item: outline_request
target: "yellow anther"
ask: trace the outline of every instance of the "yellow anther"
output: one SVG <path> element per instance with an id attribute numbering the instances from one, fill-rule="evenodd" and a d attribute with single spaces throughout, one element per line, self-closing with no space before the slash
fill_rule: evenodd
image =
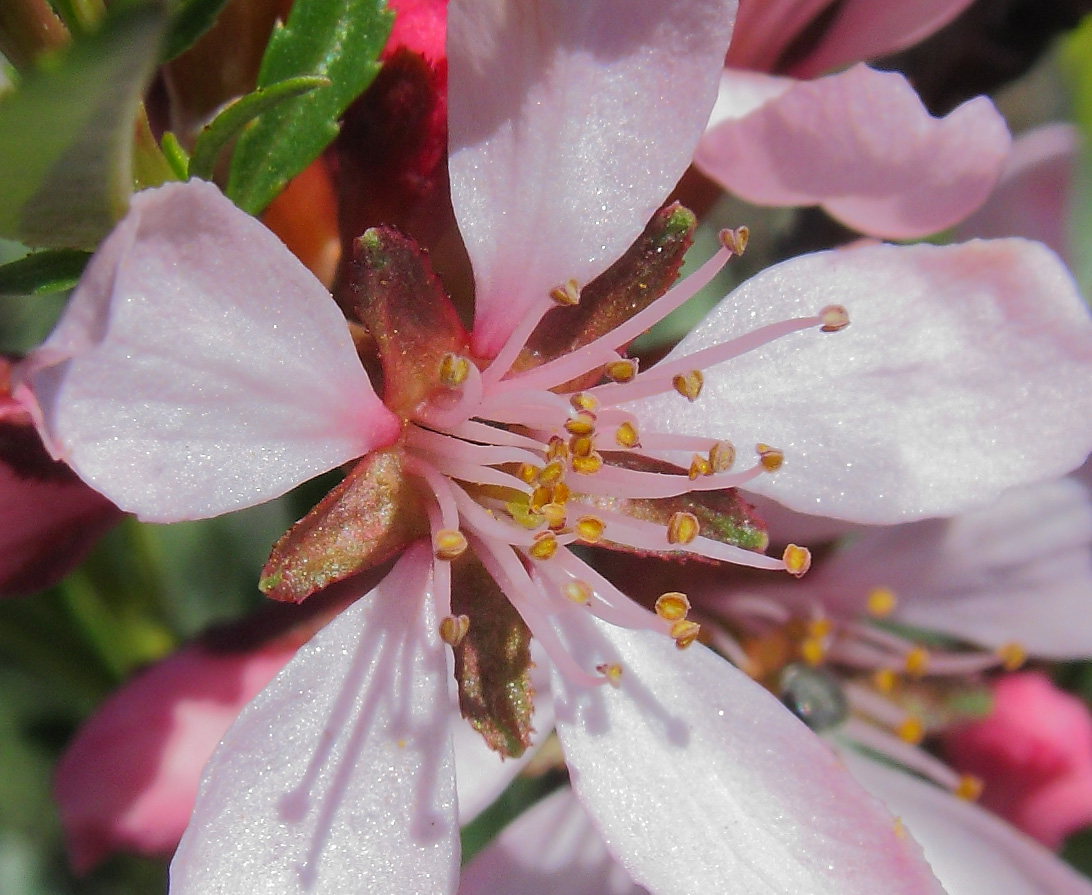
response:
<path id="1" fill-rule="evenodd" d="M 639 447 L 639 434 L 635 425 L 628 421 L 621 424 L 616 431 L 615 436 L 615 440 L 618 445 L 628 448 Z"/>
<path id="2" fill-rule="evenodd" d="M 465 382 L 470 373 L 471 363 L 469 359 L 449 351 L 440 359 L 439 378 L 441 384 L 451 388 L 457 388 Z"/>
<path id="3" fill-rule="evenodd" d="M 685 374 L 680 374 L 673 377 L 672 382 L 674 389 L 681 395 L 685 397 L 692 402 L 698 398 L 702 389 L 704 382 L 703 374 L 698 370 L 692 370 Z"/>
<path id="4" fill-rule="evenodd" d="M 735 448 L 731 443 L 723 441 L 718 441 L 710 448 L 708 459 L 714 473 L 719 473 L 727 471 L 734 465 L 736 454 Z"/>
<path id="5" fill-rule="evenodd" d="M 848 312 L 845 307 L 838 305 L 825 306 L 819 313 L 822 322 L 821 331 L 826 332 L 836 332 L 846 328 L 850 323 Z"/>
<path id="6" fill-rule="evenodd" d="M 808 637 L 801 642 L 800 647 L 801 658 L 810 666 L 816 667 L 822 664 L 826 657 L 826 648 L 824 642 L 820 639 L 813 637 Z"/>
<path id="7" fill-rule="evenodd" d="M 562 587 L 562 591 L 565 597 L 572 602 L 579 605 L 586 605 L 592 599 L 592 590 L 588 584 L 578 579 L 574 579 L 569 581 Z"/>
<path id="8" fill-rule="evenodd" d="M 608 365 L 605 369 L 605 374 L 610 380 L 620 383 L 626 383 L 631 381 L 636 377 L 638 370 L 637 360 L 626 359 L 616 361 Z"/>
<path id="9" fill-rule="evenodd" d="M 553 489 L 548 486 L 541 485 L 535 488 L 530 498 L 530 508 L 535 511 L 540 511 L 545 504 L 552 502 L 553 496 Z"/>
<path id="10" fill-rule="evenodd" d="M 578 304 L 580 299 L 580 288 L 578 282 L 574 279 L 570 279 L 563 284 L 556 287 L 550 291 L 550 296 L 558 305 L 568 307 L 574 306 Z"/>
<path id="11" fill-rule="evenodd" d="M 567 442 L 559 436 L 554 435 L 549 439 L 547 450 L 547 459 L 552 460 L 559 459 L 563 461 L 568 460 L 569 451 Z"/>
<path id="12" fill-rule="evenodd" d="M 549 530 L 538 535 L 529 549 L 530 556 L 538 560 L 547 560 L 553 557 L 556 553 L 559 545 L 556 536 Z"/>
<path id="13" fill-rule="evenodd" d="M 552 460 L 538 473 L 538 481 L 541 486 L 553 486 L 564 478 L 565 466 L 561 460 Z"/>
<path id="14" fill-rule="evenodd" d="M 875 671 L 872 676 L 872 682 L 875 688 L 880 692 L 886 694 L 892 693 L 898 682 L 898 674 L 894 669 L 888 668 L 882 668 Z"/>
<path id="15" fill-rule="evenodd" d="M 807 625 L 808 636 L 815 638 L 822 639 L 828 637 L 833 629 L 833 625 L 830 619 L 824 617 L 810 620 Z"/>
<path id="16" fill-rule="evenodd" d="M 1008 671 L 1015 671 L 1022 667 L 1026 662 L 1028 657 L 1026 649 L 1020 644 L 1015 642 L 1011 642 L 1000 647 L 997 651 L 997 653 L 1002 662 L 1004 668 Z"/>
<path id="17" fill-rule="evenodd" d="M 563 481 L 556 484 L 553 488 L 553 503 L 564 505 L 570 499 L 571 493 L 571 488 Z"/>
<path id="18" fill-rule="evenodd" d="M 541 506 L 541 512 L 546 521 L 549 528 L 555 531 L 564 527 L 567 520 L 567 512 L 564 505 L 556 502 L 551 502 Z"/>
<path id="19" fill-rule="evenodd" d="M 587 435 L 574 435 L 570 440 L 569 447 L 572 456 L 588 456 L 594 451 L 595 443 L 593 436 Z"/>
<path id="20" fill-rule="evenodd" d="M 534 483 L 541 471 L 540 468 L 530 463 L 521 463 L 516 474 L 519 479 L 529 485 Z"/>
<path id="21" fill-rule="evenodd" d="M 675 641 L 678 649 L 684 649 L 690 646 L 697 638 L 700 632 L 700 624 L 686 619 L 681 619 L 672 624 L 669 631 L 670 635 Z"/>
<path id="22" fill-rule="evenodd" d="M 756 444 L 756 451 L 759 455 L 760 463 L 767 472 L 774 472 L 782 467 L 784 460 L 784 452 L 780 449 L 772 447 L 762 443 Z"/>
<path id="23" fill-rule="evenodd" d="M 604 663 L 596 666 L 596 670 L 605 677 L 610 685 L 616 688 L 620 686 L 623 671 L 623 667 L 617 663 Z"/>
<path id="24" fill-rule="evenodd" d="M 588 515 L 579 518 L 576 523 L 575 532 L 579 539 L 587 543 L 596 543 L 602 538 L 605 528 L 605 523 L 596 516 Z"/>
<path id="25" fill-rule="evenodd" d="M 811 564 L 811 555 L 809 549 L 793 544 L 788 544 L 785 549 L 782 557 L 786 570 L 795 577 L 801 577 L 807 572 Z"/>
<path id="26" fill-rule="evenodd" d="M 436 532 L 434 540 L 434 554 L 437 559 L 446 560 L 452 560 L 458 557 L 466 550 L 468 545 L 465 537 L 458 529 L 443 529 Z"/>
<path id="27" fill-rule="evenodd" d="M 924 676 L 927 672 L 930 660 L 930 655 L 928 650 L 924 647 L 919 645 L 914 647 L 906 654 L 905 661 L 905 672 L 912 677 L 919 678 Z"/>
<path id="28" fill-rule="evenodd" d="M 531 509 L 526 503 L 514 501 L 506 503 L 506 508 L 515 522 L 521 526 L 530 530 L 534 530 L 540 527 L 544 520 L 544 515 L 536 510 Z"/>
<path id="29" fill-rule="evenodd" d="M 439 628 L 440 637 L 444 642 L 453 647 L 458 645 L 464 638 L 468 632 L 470 621 L 467 615 L 449 616 L 441 621 Z"/>
<path id="30" fill-rule="evenodd" d="M 867 598 L 867 609 L 870 615 L 876 618 L 884 618 L 890 615 L 895 609 L 897 605 L 897 596 L 891 589 L 884 587 L 877 587 L 870 591 Z"/>
<path id="31" fill-rule="evenodd" d="M 581 392 L 572 395 L 570 398 L 570 403 L 573 408 L 578 411 L 586 411 L 592 413 L 598 410 L 600 401 L 593 395 L 586 392 Z"/>
<path id="32" fill-rule="evenodd" d="M 588 411 L 580 411 L 575 416 L 566 422 L 564 428 L 572 435 L 591 435 L 595 430 L 596 418 L 594 414 Z"/>
<path id="33" fill-rule="evenodd" d="M 742 255 L 746 249 L 749 239 L 749 228 L 744 225 L 734 229 L 724 229 L 718 233 L 721 243 L 735 255 Z"/>
<path id="34" fill-rule="evenodd" d="M 687 512 L 675 512 L 669 519 L 667 526 L 667 539 L 670 544 L 688 544 L 694 541 L 700 532 L 700 522 L 694 514 Z"/>
<path id="35" fill-rule="evenodd" d="M 972 775 L 964 774 L 960 778 L 958 783 L 952 791 L 959 798 L 968 801 L 977 801 L 981 795 L 983 790 L 983 784 L 982 780 Z"/>
<path id="36" fill-rule="evenodd" d="M 713 466 L 707 458 L 697 454 L 694 454 L 688 473 L 689 479 L 694 480 L 701 476 L 713 475 Z"/>
<path id="37" fill-rule="evenodd" d="M 574 457 L 571 462 L 573 470 L 580 474 L 589 475 L 599 472 L 603 465 L 602 457 L 597 453 L 593 452 L 592 454 L 586 457 Z"/>
<path id="38" fill-rule="evenodd" d="M 900 724 L 896 731 L 897 736 L 905 742 L 911 745 L 917 745 L 921 743 L 925 736 L 925 728 L 923 722 L 918 717 L 910 716 Z"/>
<path id="39" fill-rule="evenodd" d="M 678 592 L 668 592 L 661 595 L 655 603 L 655 610 L 658 616 L 666 621 L 675 622 L 685 619 L 690 609 L 690 604 L 685 594 Z"/>

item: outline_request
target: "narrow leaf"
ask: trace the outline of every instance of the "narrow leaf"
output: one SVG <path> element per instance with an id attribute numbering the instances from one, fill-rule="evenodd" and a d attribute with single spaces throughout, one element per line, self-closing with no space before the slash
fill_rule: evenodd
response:
<path id="1" fill-rule="evenodd" d="M 135 5 L 116 5 L 97 31 L 78 40 L 25 73 L 18 88 L 0 98 L 0 192 L 0 236 L 16 239 L 27 245 L 93 249 L 126 211 L 132 178 L 131 164 L 134 124 L 144 86 L 154 66 L 165 21 L 160 3 Z"/>
<path id="2" fill-rule="evenodd" d="M 236 204 L 252 214 L 260 213 L 291 179 L 313 161 L 338 134 L 337 120 L 352 100 L 364 91 L 379 70 L 377 59 L 389 34 L 393 19 L 383 0 L 297 0 L 286 24 L 275 29 L 263 60 L 258 86 L 266 87 L 291 78 L 314 76 L 329 78 L 331 85 L 280 104 L 264 113 L 241 135 L 234 154 L 227 192 Z"/>
<path id="3" fill-rule="evenodd" d="M 189 176 L 204 179 L 211 179 L 220 151 L 252 121 L 266 111 L 287 100 L 304 95 L 316 89 L 330 85 L 329 79 L 322 77 L 298 77 L 279 82 L 268 87 L 262 87 L 228 105 L 203 129 L 197 140 L 189 164 Z"/>
<path id="4" fill-rule="evenodd" d="M 52 293 L 74 288 L 91 256 L 88 252 L 61 249 L 40 251 L 10 263 L 0 266 L 0 295 L 31 295 Z"/>

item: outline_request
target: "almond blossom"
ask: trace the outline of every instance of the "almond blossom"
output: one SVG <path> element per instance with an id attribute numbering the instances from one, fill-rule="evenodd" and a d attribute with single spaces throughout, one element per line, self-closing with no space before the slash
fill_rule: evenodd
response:
<path id="1" fill-rule="evenodd" d="M 494 747 L 515 755 L 530 737 L 529 633 L 550 660 L 558 732 L 579 797 L 630 874 L 656 893 L 732 885 L 744 891 L 939 892 L 913 841 L 853 781 L 830 751 L 760 686 L 700 644 L 685 595 L 669 590 L 651 611 L 630 600 L 571 546 L 580 543 L 804 573 L 810 555 L 791 544 L 780 557 L 761 553 L 762 536 L 703 529 L 694 512 L 665 505 L 744 485 L 795 507 L 861 521 L 888 522 L 959 511 L 1016 484 L 1064 473 L 1086 457 L 1092 438 L 1079 424 L 1092 398 L 1070 386 L 1092 373 L 1092 324 L 1063 267 L 1046 248 L 1017 239 L 943 248 L 874 246 L 801 258 L 768 270 L 733 293 L 670 357 L 644 371 L 623 352 L 632 339 L 698 291 L 744 244 L 737 230 L 697 273 L 585 332 L 568 332 L 563 315 L 591 295 L 651 218 L 669 235 L 680 212 L 653 213 L 687 165 L 714 100 L 734 5 L 701 0 L 661 7 L 560 1 L 532 8 L 500 3 L 451 3 L 448 35 L 452 202 L 475 276 L 475 326 L 467 334 L 420 251 L 392 230 L 370 230 L 357 243 L 350 300 L 380 355 L 382 399 L 372 386 L 346 322 L 328 294 L 262 225 L 239 212 L 211 185 L 193 182 L 142 193 L 92 262 L 56 331 L 21 370 L 51 446 L 87 481 L 140 518 L 165 521 L 218 514 L 272 498 L 310 476 L 355 460 L 344 481 L 277 546 L 262 585 L 271 596 L 295 600 L 397 555 L 388 576 L 319 632 L 237 719 L 209 764 L 192 820 L 171 868 L 175 892 L 452 892 L 457 884 L 458 845 L 448 646 L 454 653 L 462 707 Z M 491 690 L 489 663 L 515 667 Z"/>

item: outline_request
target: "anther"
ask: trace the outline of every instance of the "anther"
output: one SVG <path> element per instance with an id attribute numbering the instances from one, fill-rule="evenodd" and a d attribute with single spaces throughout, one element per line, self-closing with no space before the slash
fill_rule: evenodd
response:
<path id="1" fill-rule="evenodd" d="M 669 519 L 667 526 L 667 539 L 670 544 L 689 544 L 696 539 L 700 531 L 699 521 L 694 514 L 687 512 L 675 512 Z"/>
<path id="2" fill-rule="evenodd" d="M 782 557 L 786 570 L 792 575 L 799 578 L 807 572 L 811 564 L 811 555 L 809 549 L 793 544 L 788 544 L 785 549 Z"/>
<path id="3" fill-rule="evenodd" d="M 876 618 L 884 618 L 890 616 L 894 611 L 897 605 L 897 596 L 891 589 L 884 587 L 877 587 L 870 591 L 867 598 L 867 609 L 870 615 Z"/>
<path id="4" fill-rule="evenodd" d="M 562 481 L 553 486 L 552 502 L 558 504 L 563 505 L 567 503 L 571 496 L 571 490 L 565 482 Z"/>
<path id="5" fill-rule="evenodd" d="M 615 361 L 605 368 L 605 375 L 611 380 L 618 383 L 627 383 L 631 381 L 636 377 L 638 370 L 637 360 L 629 359 Z"/>
<path id="6" fill-rule="evenodd" d="M 954 787 L 953 792 L 957 797 L 966 801 L 977 801 L 981 795 L 983 790 L 983 784 L 982 780 L 972 775 L 966 774 L 960 776 L 958 784 Z"/>
<path id="7" fill-rule="evenodd" d="M 674 376 L 672 380 L 672 385 L 677 392 L 692 402 L 698 398 L 702 389 L 704 382 L 704 377 L 700 370 L 692 370 L 687 373 Z"/>
<path id="8" fill-rule="evenodd" d="M 623 672 L 623 667 L 617 663 L 604 663 L 596 666 L 596 670 L 605 677 L 608 683 L 617 689 L 620 685 L 621 679 Z"/>
<path id="9" fill-rule="evenodd" d="M 615 435 L 615 440 L 619 446 L 629 448 L 634 448 L 639 446 L 639 434 L 637 428 L 630 422 L 626 421 L 617 428 Z"/>
<path id="10" fill-rule="evenodd" d="M 588 435 L 574 435 L 570 440 L 569 445 L 569 449 L 572 456 L 587 457 L 594 451 L 595 442 L 592 436 Z"/>
<path id="11" fill-rule="evenodd" d="M 593 433 L 595 429 L 596 418 L 594 414 L 588 411 L 579 411 L 574 418 L 568 420 L 565 424 L 565 429 L 572 435 L 589 435 Z"/>
<path id="12" fill-rule="evenodd" d="M 925 736 L 925 728 L 923 722 L 917 717 L 911 716 L 901 723 L 896 731 L 897 736 L 905 742 L 911 745 L 917 745 L 921 743 Z"/>
<path id="13" fill-rule="evenodd" d="M 588 584 L 578 579 L 574 579 L 567 582 L 562 588 L 563 595 L 572 602 L 579 605 L 585 605 L 590 602 L 592 595 L 592 590 Z"/>
<path id="14" fill-rule="evenodd" d="M 775 448 L 763 443 L 756 444 L 756 451 L 759 456 L 760 462 L 764 469 L 768 472 L 774 472 L 782 467 L 784 460 L 784 453 L 782 449 Z"/>
<path id="15" fill-rule="evenodd" d="M 543 506 L 553 501 L 553 490 L 548 486 L 540 486 L 535 488 L 530 498 L 530 507 L 532 511 L 540 512 Z"/>
<path id="16" fill-rule="evenodd" d="M 557 483 L 563 478 L 565 471 L 564 463 L 560 460 L 553 460 L 544 467 L 538 475 L 538 482 L 543 486 L 552 486 Z"/>
<path id="17" fill-rule="evenodd" d="M 894 669 L 888 668 L 880 668 L 875 671 L 872 676 L 872 682 L 875 688 L 880 692 L 886 694 L 893 692 L 898 682 L 898 674 Z"/>
<path id="18" fill-rule="evenodd" d="M 749 228 L 744 225 L 734 229 L 722 229 L 718 235 L 723 246 L 737 256 L 742 255 L 746 249 L 749 239 Z"/>
<path id="19" fill-rule="evenodd" d="M 440 622 L 439 633 L 442 640 L 450 646 L 455 647 L 464 639 L 469 629 L 470 620 L 466 614 L 457 616 L 448 616 Z"/>
<path id="20" fill-rule="evenodd" d="M 558 547 L 558 542 L 556 536 L 549 530 L 538 535 L 530 547 L 529 552 L 532 557 L 538 560 L 547 560 L 551 558 L 556 554 Z"/>
<path id="21" fill-rule="evenodd" d="M 814 637 L 808 637 L 801 642 L 800 647 L 801 658 L 811 667 L 817 667 L 823 664 L 826 657 L 826 648 L 824 643 L 821 639 Z"/>
<path id="22" fill-rule="evenodd" d="M 468 545 L 465 537 L 458 529 L 443 529 L 436 532 L 434 543 L 434 554 L 437 559 L 444 560 L 452 560 L 458 557 L 466 550 Z"/>
<path id="23" fill-rule="evenodd" d="M 575 472 L 585 475 L 591 475 L 599 472 L 603 465 L 602 457 L 598 453 L 594 452 L 586 457 L 575 457 L 571 459 L 572 467 Z"/>
<path id="24" fill-rule="evenodd" d="M 693 457 L 688 473 L 689 480 L 695 480 L 701 476 L 708 476 L 713 474 L 714 467 L 706 457 L 696 454 Z"/>
<path id="25" fill-rule="evenodd" d="M 700 625 L 687 619 L 683 619 L 673 623 L 670 628 L 669 634 L 675 641 L 678 649 L 685 649 L 691 645 L 697 638 L 700 632 Z"/>
<path id="26" fill-rule="evenodd" d="M 849 315 L 845 307 L 838 305 L 831 305 L 823 308 L 820 312 L 819 316 L 822 322 L 821 329 L 822 332 L 837 332 L 846 328 L 850 323 Z"/>
<path id="27" fill-rule="evenodd" d="M 718 441 L 710 448 L 708 459 L 714 473 L 720 473 L 728 471 L 734 464 L 736 456 L 736 452 L 734 447 L 731 443 L 723 441 Z"/>
<path id="28" fill-rule="evenodd" d="M 471 362 L 467 358 L 448 351 L 441 359 L 439 370 L 439 380 L 445 387 L 456 388 L 462 385 L 470 375 Z"/>
<path id="29" fill-rule="evenodd" d="M 690 603 L 685 594 L 678 592 L 668 592 L 661 595 L 655 603 L 655 611 L 660 618 L 670 622 L 675 622 L 685 619 L 690 609 Z"/>
<path id="30" fill-rule="evenodd" d="M 581 392 L 575 394 L 570 397 L 570 403 L 573 408 L 578 411 L 585 411 L 593 413 L 599 409 L 599 400 L 592 394 L 585 392 Z"/>
<path id="31" fill-rule="evenodd" d="M 914 647 L 906 654 L 905 661 L 905 670 L 911 677 L 920 678 L 924 676 L 928 670 L 930 659 L 929 651 L 924 647 L 919 645 Z"/>
<path id="32" fill-rule="evenodd" d="M 569 451 L 567 442 L 559 436 L 554 435 L 549 439 L 547 450 L 547 460 L 553 460 L 558 459 L 564 461 L 568 459 Z"/>
<path id="33" fill-rule="evenodd" d="M 1022 667 L 1027 661 L 1027 650 L 1020 644 L 1015 642 L 1011 642 L 1000 647 L 997 651 L 998 656 L 1001 660 L 1003 666 L 1006 671 L 1015 671 Z"/>
<path id="34" fill-rule="evenodd" d="M 596 516 L 588 515 L 579 518 L 576 523 L 575 528 L 575 532 L 579 539 L 587 543 L 593 544 L 598 542 L 602 538 L 605 528 L 605 523 Z"/>
<path id="35" fill-rule="evenodd" d="M 517 471 L 517 476 L 520 480 L 529 485 L 535 482 L 541 470 L 531 463 L 521 463 Z"/>
<path id="36" fill-rule="evenodd" d="M 564 505 L 556 502 L 551 502 L 541 506 L 540 511 L 545 519 L 549 528 L 555 531 L 564 527 L 567 520 L 567 512 Z"/>
<path id="37" fill-rule="evenodd" d="M 570 279 L 563 284 L 556 287 L 549 292 L 550 296 L 558 305 L 566 307 L 576 306 L 580 300 L 580 288 L 578 282 L 574 279 Z"/>

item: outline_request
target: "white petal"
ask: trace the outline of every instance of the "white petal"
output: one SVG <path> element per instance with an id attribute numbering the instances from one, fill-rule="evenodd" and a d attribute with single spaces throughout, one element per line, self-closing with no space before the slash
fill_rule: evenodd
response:
<path id="1" fill-rule="evenodd" d="M 659 895 L 720 891 L 786 895 L 902 895 L 941 892 L 911 839 L 898 836 L 893 818 L 855 783 L 829 748 L 761 686 L 699 644 L 680 654 L 669 637 L 645 631 L 627 631 L 588 621 L 582 630 L 567 624 L 575 653 L 587 664 L 618 661 L 624 665 L 621 688 L 588 690 L 572 686 L 555 672 L 554 683 L 558 730 L 577 794 L 603 834 L 609 848 L 635 880 Z"/>
<path id="2" fill-rule="evenodd" d="M 459 859 L 446 659 L 429 590 L 430 554 L 420 544 L 405 555 L 382 583 L 317 634 L 238 718 L 206 768 L 198 803 L 171 867 L 172 895 L 381 895 L 454 892 Z"/>

